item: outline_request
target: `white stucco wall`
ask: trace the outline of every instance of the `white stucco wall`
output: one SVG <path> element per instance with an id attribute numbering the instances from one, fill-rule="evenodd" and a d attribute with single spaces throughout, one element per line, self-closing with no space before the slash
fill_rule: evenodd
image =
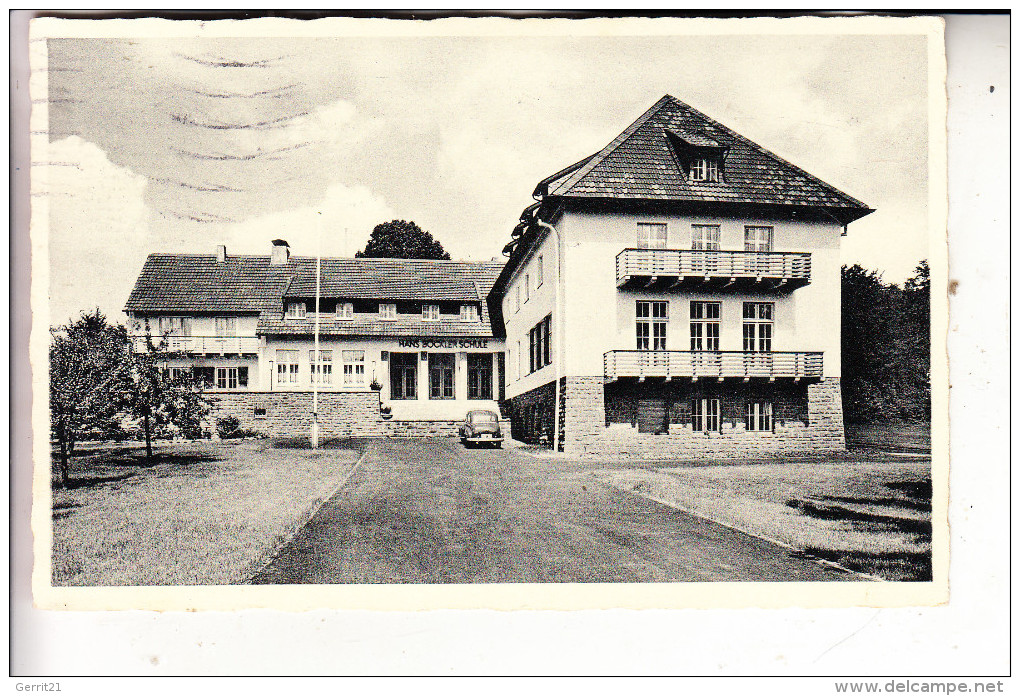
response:
<path id="1" fill-rule="evenodd" d="M 840 376 L 840 276 L 839 247 L 842 228 L 837 224 L 742 218 L 580 213 L 568 212 L 557 226 L 564 241 L 563 275 L 564 289 L 564 374 L 569 375 L 600 375 L 603 371 L 603 354 L 610 349 L 635 349 L 635 301 L 641 299 L 669 300 L 671 305 L 666 347 L 675 350 L 689 350 L 689 301 L 707 299 L 722 302 L 721 350 L 740 350 L 742 341 L 742 301 L 772 301 L 777 304 L 773 344 L 776 351 L 822 351 L 825 377 Z M 788 294 L 721 292 L 710 294 L 676 290 L 652 293 L 616 289 L 615 258 L 623 249 L 637 247 L 637 222 L 666 223 L 668 237 L 667 248 L 690 249 L 692 224 L 719 224 L 721 250 L 744 250 L 744 225 L 768 225 L 774 228 L 773 251 L 808 252 L 812 255 L 811 283 Z"/>

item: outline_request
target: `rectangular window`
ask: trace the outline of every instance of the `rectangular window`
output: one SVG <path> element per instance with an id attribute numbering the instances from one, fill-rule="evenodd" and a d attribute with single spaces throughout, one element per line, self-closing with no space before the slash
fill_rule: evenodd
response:
<path id="1" fill-rule="evenodd" d="M 744 241 L 745 251 L 754 252 L 771 252 L 773 244 L 773 227 L 769 226 L 745 226 L 744 231 Z"/>
<path id="2" fill-rule="evenodd" d="M 468 399 L 483 400 L 492 400 L 493 362 L 493 355 L 486 353 L 468 353 L 467 358 L 468 382 Z"/>
<path id="3" fill-rule="evenodd" d="M 638 248 L 647 249 L 664 249 L 667 245 L 667 225 L 662 223 L 637 223 L 637 242 Z"/>
<path id="4" fill-rule="evenodd" d="M 319 350 L 319 360 L 316 360 L 315 350 L 309 351 L 309 358 L 311 374 L 311 383 L 320 385 L 321 386 L 332 385 L 332 350 Z"/>
<path id="5" fill-rule="evenodd" d="M 264 406 L 253 406 L 253 417 L 257 419 L 262 419 L 266 418 L 267 412 L 267 408 Z"/>
<path id="6" fill-rule="evenodd" d="M 286 306 L 286 319 L 301 319 L 306 317 L 306 304 L 303 302 L 289 302 Z"/>
<path id="7" fill-rule="evenodd" d="M 543 256 L 539 255 L 537 258 L 536 269 L 536 288 L 541 287 L 544 281 L 544 269 Z"/>
<path id="8" fill-rule="evenodd" d="M 460 317 L 461 321 L 470 322 L 477 322 L 479 319 L 479 311 L 477 305 L 469 304 L 465 304 L 460 306 Z"/>
<path id="9" fill-rule="evenodd" d="M 666 338 L 668 319 L 668 301 L 636 301 L 636 326 L 637 350 L 666 350 Z"/>
<path id="10" fill-rule="evenodd" d="M 525 303 L 530 299 L 531 279 L 531 275 L 526 273 L 524 283 L 524 301 Z"/>
<path id="11" fill-rule="evenodd" d="M 515 287 L 515 311 L 519 311 L 521 306 L 521 296 L 520 287 L 519 285 Z"/>
<path id="12" fill-rule="evenodd" d="M 236 389 L 238 386 L 238 369 L 235 367 L 218 367 L 216 370 L 216 387 L 219 389 Z"/>
<path id="13" fill-rule="evenodd" d="M 773 430 L 773 417 L 772 402 L 757 401 L 755 402 L 747 402 L 745 414 L 745 429 L 749 431 L 757 431 L 764 432 Z"/>
<path id="14" fill-rule="evenodd" d="M 716 251 L 720 250 L 720 225 L 712 225 L 692 224 L 691 246 L 691 250 Z"/>
<path id="15" fill-rule="evenodd" d="M 551 363 L 551 315 L 548 315 L 529 331 L 529 373 L 538 370 Z"/>
<path id="16" fill-rule="evenodd" d="M 237 317 L 215 317 L 215 335 L 218 337 L 233 337 L 237 335 Z"/>
<path id="17" fill-rule="evenodd" d="M 715 302 L 692 301 L 690 307 L 690 351 L 719 351 L 720 324 L 721 314 L 721 303 Z"/>
<path id="18" fill-rule="evenodd" d="M 383 320 L 394 320 L 397 318 L 396 305 L 392 303 L 379 303 L 379 318 Z"/>
<path id="19" fill-rule="evenodd" d="M 185 367 L 169 367 L 168 376 L 171 381 L 179 381 L 187 379 L 191 375 L 192 371 L 191 368 Z"/>
<path id="20" fill-rule="evenodd" d="M 522 378 L 525 374 L 523 360 L 523 345 L 521 340 L 517 340 L 516 358 L 515 363 L 517 367 L 517 371 L 518 379 Z"/>
<path id="21" fill-rule="evenodd" d="M 417 399 L 417 370 L 418 356 L 414 353 L 390 353 L 390 380 L 391 400 L 410 400 Z"/>
<path id="22" fill-rule="evenodd" d="M 696 159 L 691 162 L 690 173 L 690 177 L 692 181 L 698 181 L 719 182 L 719 164 L 717 160 L 713 159 Z"/>
<path id="23" fill-rule="evenodd" d="M 748 352 L 772 352 L 772 346 L 774 309 L 774 302 L 743 302 L 743 351 Z"/>
<path id="24" fill-rule="evenodd" d="M 298 363 L 299 351 L 290 349 L 277 349 L 276 356 L 277 384 L 296 384 L 298 381 L 299 367 Z"/>
<path id="25" fill-rule="evenodd" d="M 429 382 L 429 398 L 433 400 L 454 398 L 454 385 L 455 353 L 428 353 Z"/>
<path id="26" fill-rule="evenodd" d="M 365 382 L 365 352 L 362 350 L 341 350 L 343 378 L 343 385 L 347 387 L 359 386 L 363 386 Z"/>
<path id="27" fill-rule="evenodd" d="M 440 309 L 439 305 L 433 304 L 427 304 L 423 306 L 423 312 L 422 317 L 424 321 L 438 321 L 440 318 Z"/>
<path id="28" fill-rule="evenodd" d="M 542 361 L 543 366 L 551 364 L 551 315 L 547 315 L 542 321 L 544 340 L 543 344 Z"/>
<path id="29" fill-rule="evenodd" d="M 719 399 L 693 399 L 691 403 L 691 414 L 692 430 L 696 432 L 719 432 L 721 428 L 720 409 L 720 404 Z"/>
<path id="30" fill-rule="evenodd" d="M 167 335 L 179 337 L 187 337 L 192 335 L 192 321 L 191 317 L 159 317 L 158 325 L 160 335 Z"/>
<path id="31" fill-rule="evenodd" d="M 342 302 L 337 304 L 336 314 L 338 319 L 347 320 L 351 320 L 354 318 L 353 303 L 349 302 Z"/>

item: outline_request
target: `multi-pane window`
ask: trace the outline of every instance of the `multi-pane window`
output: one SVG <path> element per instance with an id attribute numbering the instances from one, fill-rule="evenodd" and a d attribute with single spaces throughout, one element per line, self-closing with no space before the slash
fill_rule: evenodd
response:
<path id="1" fill-rule="evenodd" d="M 519 311 L 521 306 L 521 294 L 520 287 L 519 285 L 515 287 L 515 311 Z"/>
<path id="2" fill-rule="evenodd" d="M 422 317 L 424 321 L 438 321 L 440 318 L 440 307 L 436 304 L 427 304 L 423 306 L 423 312 Z"/>
<path id="3" fill-rule="evenodd" d="M 318 361 L 316 358 L 316 351 L 312 350 L 309 353 L 309 358 L 311 374 L 311 383 L 321 385 L 332 385 L 332 350 L 322 350 L 318 351 Z"/>
<path id="4" fill-rule="evenodd" d="M 237 335 L 237 317 L 216 317 L 214 322 L 215 324 L 215 335 L 218 337 L 233 337 Z"/>
<path id="5" fill-rule="evenodd" d="M 744 243 L 745 251 L 756 252 L 768 252 L 772 251 L 773 241 L 773 227 L 769 226 L 745 226 L 744 231 Z"/>
<path id="6" fill-rule="evenodd" d="M 719 351 L 719 346 L 721 311 L 721 303 L 716 302 L 692 301 L 690 307 L 690 351 Z"/>
<path id="7" fill-rule="evenodd" d="M 716 225 L 692 224 L 691 245 L 692 250 L 716 251 L 720 249 L 720 226 Z"/>
<path id="8" fill-rule="evenodd" d="M 343 382 L 343 386 L 360 386 L 364 385 L 365 379 L 365 352 L 362 350 L 341 350 Z"/>
<path id="9" fill-rule="evenodd" d="M 529 273 L 526 273 L 524 283 L 524 300 L 525 304 L 530 298 L 531 281 L 531 277 Z"/>
<path id="10" fill-rule="evenodd" d="M 406 400 L 417 399 L 417 369 L 418 356 L 414 353 L 390 353 L 390 381 L 391 399 L 398 400 Z"/>
<path id="11" fill-rule="evenodd" d="M 751 401 L 746 403 L 745 418 L 745 429 L 749 431 L 773 431 L 773 416 L 772 403 L 765 401 Z"/>
<path id="12" fill-rule="evenodd" d="M 493 363 L 492 354 L 484 353 L 469 353 L 467 357 L 468 399 L 482 399 L 487 400 L 492 399 Z"/>
<path id="13" fill-rule="evenodd" d="M 216 367 L 216 388 L 221 389 L 236 389 L 238 386 L 238 367 Z"/>
<path id="14" fill-rule="evenodd" d="M 719 399 L 707 398 L 701 399 L 693 399 L 691 403 L 691 416 L 692 430 L 696 432 L 719 432 L 721 428 L 720 407 L 720 403 Z"/>
<path id="15" fill-rule="evenodd" d="M 286 306 L 286 319 L 298 319 L 306 317 L 306 303 L 302 302 L 289 302 Z"/>
<path id="16" fill-rule="evenodd" d="M 551 315 L 548 315 L 529 331 L 529 372 L 534 372 L 551 363 Z"/>
<path id="17" fill-rule="evenodd" d="M 539 255 L 537 258 L 536 267 L 536 288 L 541 287 L 544 281 L 544 271 L 543 256 Z"/>
<path id="18" fill-rule="evenodd" d="M 638 350 L 665 350 L 668 318 L 668 301 L 636 301 L 636 334 Z"/>
<path id="19" fill-rule="evenodd" d="M 454 399 L 454 389 L 455 353 L 428 353 L 429 382 L 429 399 Z"/>
<path id="20" fill-rule="evenodd" d="M 338 319 L 346 320 L 350 320 L 354 318 L 353 302 L 342 302 L 337 304 L 336 314 Z"/>
<path id="21" fill-rule="evenodd" d="M 698 181 L 719 182 L 719 165 L 717 160 L 713 159 L 696 159 L 691 162 L 690 171 L 690 177 L 692 181 Z"/>
<path id="22" fill-rule="evenodd" d="M 667 245 L 667 225 L 663 223 L 637 223 L 637 244 L 638 248 L 649 249 L 664 249 Z"/>
<path id="23" fill-rule="evenodd" d="M 299 357 L 299 351 L 295 349 L 277 349 L 276 354 L 276 358 L 277 384 L 296 384 L 298 381 L 299 369 L 298 361 Z"/>
<path id="24" fill-rule="evenodd" d="M 385 320 L 394 320 L 397 318 L 396 305 L 392 303 L 379 303 L 379 318 Z"/>
<path id="25" fill-rule="evenodd" d="M 169 367 L 168 376 L 171 381 L 180 381 L 188 378 L 192 373 L 191 367 Z"/>
<path id="26" fill-rule="evenodd" d="M 185 337 L 192 335 L 192 322 L 191 317 L 160 317 L 158 322 L 160 335 L 165 335 Z"/>
<path id="27" fill-rule="evenodd" d="M 772 346 L 774 311 L 774 303 L 768 302 L 743 302 L 743 350 L 747 352 L 772 352 Z"/>
<path id="28" fill-rule="evenodd" d="M 461 321 L 470 322 L 477 322 L 479 319 L 479 313 L 478 306 L 473 304 L 465 304 L 460 306 L 460 317 Z"/>

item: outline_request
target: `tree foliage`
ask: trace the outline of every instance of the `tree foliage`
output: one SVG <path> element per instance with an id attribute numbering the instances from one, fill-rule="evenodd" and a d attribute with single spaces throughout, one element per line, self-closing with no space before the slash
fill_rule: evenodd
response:
<path id="1" fill-rule="evenodd" d="M 450 260 L 450 255 L 443 248 L 440 242 L 432 237 L 430 233 L 422 229 L 412 221 L 395 220 L 376 225 L 372 232 L 364 250 L 355 253 L 356 258 L 400 258 Z"/>
<path id="2" fill-rule="evenodd" d="M 901 288 L 883 281 L 879 273 L 867 270 L 856 264 L 842 269 L 842 386 L 845 415 L 850 422 L 868 422 L 894 418 L 913 420 L 930 419 L 930 282 L 927 262 L 922 261 Z"/>

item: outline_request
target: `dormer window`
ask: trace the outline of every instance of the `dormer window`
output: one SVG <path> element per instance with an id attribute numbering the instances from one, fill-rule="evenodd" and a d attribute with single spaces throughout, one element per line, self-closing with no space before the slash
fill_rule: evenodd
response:
<path id="1" fill-rule="evenodd" d="M 477 322 L 479 319 L 478 307 L 475 305 L 465 304 L 460 307 L 460 317 L 461 321 L 470 322 Z"/>
<path id="2" fill-rule="evenodd" d="M 719 166 L 717 161 L 713 159 L 697 159 L 691 162 L 690 177 L 691 181 L 719 182 Z"/>
<path id="3" fill-rule="evenodd" d="M 392 303 L 379 303 L 379 319 L 384 320 L 394 320 L 397 318 L 396 305 Z"/>
<path id="4" fill-rule="evenodd" d="M 302 302 L 289 302 L 286 306 L 286 319 L 304 319 L 306 316 L 306 303 Z"/>
<path id="5" fill-rule="evenodd" d="M 345 320 L 351 320 L 354 318 L 353 303 L 349 302 L 342 302 L 337 304 L 336 315 L 338 319 Z"/>
<path id="6" fill-rule="evenodd" d="M 439 305 L 433 304 L 427 304 L 423 306 L 422 317 L 424 321 L 439 321 L 440 317 L 440 310 Z"/>

